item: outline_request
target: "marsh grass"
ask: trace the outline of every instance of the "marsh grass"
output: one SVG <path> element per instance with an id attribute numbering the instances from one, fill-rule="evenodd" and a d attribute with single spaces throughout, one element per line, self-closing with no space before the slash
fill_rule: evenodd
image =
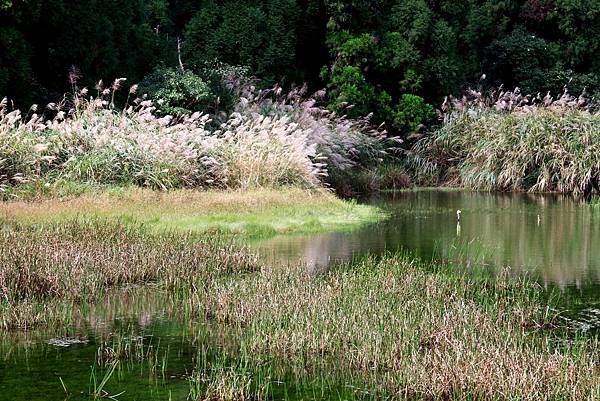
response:
<path id="1" fill-rule="evenodd" d="M 48 305 L 57 300 L 68 308 L 68 303 L 91 301 L 101 297 L 109 289 L 135 284 L 156 283 L 167 290 L 176 290 L 208 277 L 252 271 L 258 268 L 255 258 L 231 243 L 216 236 L 209 238 L 199 238 L 189 234 L 147 234 L 144 229 L 130 224 L 90 220 L 50 225 L 30 225 L 4 221 L 0 235 L 0 325 L 4 330 L 43 323 L 55 310 Z"/>
<path id="2" fill-rule="evenodd" d="M 46 304 L 52 309 L 52 299 L 76 301 L 127 283 L 154 283 L 172 298 L 162 304 L 188 325 L 197 351 L 194 371 L 188 377 L 191 400 L 287 399 L 463 399 L 585 400 L 600 397 L 597 339 L 581 336 L 568 337 L 557 328 L 557 318 L 543 303 L 543 289 L 535 283 L 505 275 L 494 278 L 470 277 L 442 264 L 423 264 L 406 255 L 391 254 L 378 258 L 370 257 L 340 265 L 323 274 L 311 275 L 299 266 L 265 266 L 257 270 L 254 259 L 245 253 L 235 254 L 222 243 L 202 242 L 191 235 L 168 233 L 158 236 L 131 226 L 93 222 L 52 225 L 13 225 L 2 232 L 2 250 L 8 250 L 9 245 L 24 242 L 23 259 L 5 258 L 2 264 L 3 295 L 2 330 L 19 327 L 10 317 L 21 303 Z M 109 396 L 108 381 L 101 386 L 105 374 L 115 365 L 113 375 L 118 375 L 120 367 L 142 363 L 152 375 L 161 375 L 166 370 L 160 344 L 149 344 L 126 330 L 118 334 L 108 333 L 97 353 L 96 379 L 89 392 Z M 22 291 L 19 280 L 26 280 L 28 291 Z M 50 285 L 44 284 L 39 277 L 48 277 Z M 50 264 L 59 268 L 48 271 Z"/>
<path id="3" fill-rule="evenodd" d="M 445 271 L 443 266 L 423 266 L 407 257 L 390 255 L 379 260 L 370 258 L 356 264 L 338 268 L 322 276 L 308 276 L 300 268 L 266 268 L 242 280 L 228 280 L 191 297 L 192 308 L 207 312 L 214 321 L 227 325 L 240 334 L 239 346 L 231 354 L 246 356 L 251 360 L 268 360 L 291 369 L 297 382 L 325 375 L 335 384 L 354 386 L 356 397 L 415 399 L 522 399 L 526 400 L 593 399 L 600 396 L 600 377 L 597 372 L 598 350 L 595 339 L 579 338 L 566 343 L 555 338 L 561 335 L 546 330 L 553 325 L 554 316 L 538 303 L 542 289 L 533 283 L 504 276 L 493 279 L 471 278 L 462 274 Z M 262 395 L 249 393 L 245 399 L 260 399 Z M 285 380 L 273 374 L 269 380 Z"/>
<path id="4" fill-rule="evenodd" d="M 0 194 L 5 198 L 21 194 L 18 187 L 29 183 L 28 190 L 70 181 L 83 185 L 133 185 L 164 190 L 176 188 L 275 188 L 286 186 L 313 188 L 323 185 L 330 171 L 343 171 L 381 160 L 390 146 L 384 131 L 371 125 L 369 119 L 351 120 L 319 107 L 320 95 L 306 96 L 306 88 L 297 88 L 284 95 L 280 87 L 259 91 L 247 87 L 232 113 L 222 117 L 198 112 L 188 115 L 159 115 L 154 104 L 143 97 L 134 99 L 137 85 L 131 87 L 126 105 L 120 110 L 114 103 L 115 92 L 121 88 L 124 81 L 121 77 L 107 89 L 99 82 L 97 97 L 90 96 L 86 88 L 65 97 L 65 102 L 48 104 L 43 110 L 34 105 L 27 112 L 9 110 L 7 98 L 0 101 Z"/>

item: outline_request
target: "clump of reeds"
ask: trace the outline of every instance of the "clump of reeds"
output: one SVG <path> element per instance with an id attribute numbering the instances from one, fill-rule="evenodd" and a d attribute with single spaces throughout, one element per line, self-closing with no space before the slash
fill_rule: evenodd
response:
<path id="1" fill-rule="evenodd" d="M 600 176 L 600 114 L 590 108 L 584 96 L 574 97 L 565 92 L 560 98 L 524 96 L 517 91 L 495 93 L 487 97 L 478 92 L 471 92 L 471 96 L 460 99 L 447 99 L 442 108 L 444 112 L 444 123 L 440 129 L 417 143 L 412 152 L 411 160 L 416 175 L 430 180 L 429 184 L 443 181 L 478 189 L 544 192 L 552 191 L 577 194 L 588 194 L 598 183 Z"/>
<path id="2" fill-rule="evenodd" d="M 17 326 L 27 326 L 44 319 L 44 304 L 53 300 L 91 301 L 101 296 L 110 288 L 154 282 L 167 289 L 179 290 L 210 277 L 239 272 L 255 270 L 257 266 L 254 256 L 215 236 L 200 238 L 187 234 L 149 234 L 133 225 L 98 221 L 86 222 L 79 221 L 45 226 L 25 225 L 3 222 L 3 228 L 0 232 L 0 328 L 5 329 Z"/>
<path id="3" fill-rule="evenodd" d="M 94 184 L 130 184 L 161 189 L 184 187 L 215 187 L 238 188 L 292 185 L 311 187 L 319 185 L 330 169 L 349 169 L 365 158 L 380 158 L 383 148 L 380 143 L 384 136 L 383 131 L 370 129 L 367 120 L 353 121 L 335 115 L 316 105 L 316 98 L 304 98 L 304 91 L 294 90 L 285 98 L 279 91 L 249 92 L 241 99 L 236 112 L 225 118 L 223 123 L 215 125 L 208 114 L 198 112 L 188 116 L 156 116 L 155 105 L 142 97 L 129 101 L 123 109 L 117 109 L 114 102 L 115 94 L 123 85 L 124 79 L 118 79 L 108 88 L 99 83 L 97 97 L 90 97 L 86 89 L 74 94 L 73 100 L 49 104 L 43 111 L 33 106 L 25 116 L 19 110 L 9 111 L 6 98 L 0 104 L 0 189 L 32 181 L 50 183 L 61 179 Z M 138 88 L 134 84 L 128 92 L 133 98 Z M 273 98 L 266 94 L 278 93 Z"/>
<path id="4" fill-rule="evenodd" d="M 236 109 L 243 114 L 266 115 L 277 117 L 286 117 L 307 132 L 306 142 L 315 146 L 316 156 L 312 160 L 317 162 L 321 169 L 321 180 L 344 194 L 343 186 L 354 185 L 355 176 L 368 171 L 374 171 L 389 154 L 397 148 L 402 141 L 398 138 L 389 136 L 383 125 L 373 125 L 370 115 L 355 119 L 350 119 L 343 115 L 339 115 L 324 108 L 322 104 L 326 94 L 324 90 L 308 95 L 306 86 L 296 87 L 286 93 L 279 86 L 258 92 L 247 91 Z"/>

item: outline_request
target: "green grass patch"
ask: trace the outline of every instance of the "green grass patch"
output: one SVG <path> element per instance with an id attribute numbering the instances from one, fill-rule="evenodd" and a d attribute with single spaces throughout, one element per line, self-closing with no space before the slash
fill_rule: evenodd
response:
<path id="1" fill-rule="evenodd" d="M 209 191 L 179 190 L 164 192 L 135 188 L 114 188 L 96 188 L 65 196 L 46 196 L 32 200 L 4 202 L 0 204 L 0 216 L 27 222 L 61 222 L 75 219 L 104 218 L 140 224 L 152 230 L 180 230 L 198 233 L 216 233 L 236 235 L 251 239 L 265 238 L 280 234 L 306 234 L 331 231 L 350 230 L 364 224 L 377 222 L 387 216 L 375 207 L 342 200 L 323 190 L 283 189 L 266 189 L 242 191 Z"/>

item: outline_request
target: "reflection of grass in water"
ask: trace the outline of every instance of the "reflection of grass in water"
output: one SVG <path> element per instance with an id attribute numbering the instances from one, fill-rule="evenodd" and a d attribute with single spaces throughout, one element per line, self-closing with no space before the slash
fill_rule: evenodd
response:
<path id="1" fill-rule="evenodd" d="M 148 373 L 150 383 L 161 376 L 164 382 L 167 368 L 168 355 L 170 351 L 169 346 L 165 350 L 161 350 L 159 338 L 157 345 L 152 343 L 152 337 L 148 337 L 136 335 L 134 330 L 119 330 L 110 336 L 111 338 L 100 345 L 96 354 L 96 359 L 91 369 L 90 382 L 94 386 L 90 390 L 90 394 L 94 399 L 101 398 L 107 398 L 115 400 L 126 391 L 116 394 L 112 394 L 104 390 L 114 374 L 117 373 L 117 382 L 121 379 L 122 374 L 121 370 L 125 368 L 128 372 L 143 369 Z M 98 383 L 98 373 L 102 374 L 102 380 Z"/>
<path id="2" fill-rule="evenodd" d="M 489 266 L 489 262 L 494 259 L 495 250 L 490 247 L 485 245 L 480 239 L 474 238 L 469 240 L 458 238 L 454 238 L 448 243 L 444 243 L 440 241 L 436 241 L 434 245 L 433 259 L 447 263 L 451 263 L 470 268 L 473 267 L 485 267 Z"/>

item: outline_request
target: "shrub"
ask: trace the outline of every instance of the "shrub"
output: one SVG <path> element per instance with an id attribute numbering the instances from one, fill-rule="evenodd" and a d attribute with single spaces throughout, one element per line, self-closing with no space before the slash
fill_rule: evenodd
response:
<path id="1" fill-rule="evenodd" d="M 208 85 L 203 79 L 192 72 L 173 68 L 159 68 L 145 78 L 141 85 L 141 89 L 142 93 L 146 93 L 151 99 L 155 100 L 158 107 L 158 111 L 164 114 L 190 114 L 196 111 L 205 111 L 208 107 L 209 103 L 216 100 Z"/>
<path id="2" fill-rule="evenodd" d="M 418 96 L 409 94 L 403 94 L 394 113 L 394 119 L 393 126 L 401 132 L 416 132 L 426 125 L 428 125 L 435 120 L 436 114 L 432 106 L 424 101 L 424 99 Z"/>

